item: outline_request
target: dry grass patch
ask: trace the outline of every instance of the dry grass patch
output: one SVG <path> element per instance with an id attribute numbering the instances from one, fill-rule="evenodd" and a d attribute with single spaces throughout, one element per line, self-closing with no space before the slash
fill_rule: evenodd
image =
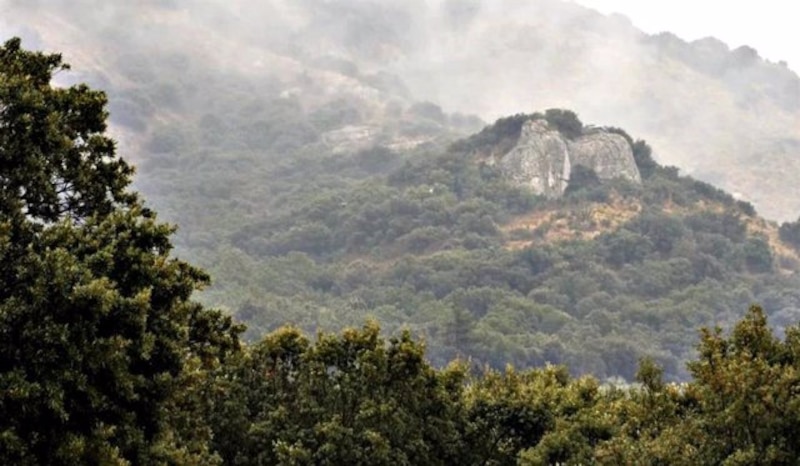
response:
<path id="1" fill-rule="evenodd" d="M 501 226 L 501 230 L 506 236 L 505 248 L 512 250 L 525 248 L 535 244 L 555 243 L 572 240 L 587 240 L 592 239 L 603 233 L 615 230 L 641 212 L 642 206 L 641 201 L 624 198 L 614 195 L 609 203 L 592 203 L 573 208 L 562 208 L 558 210 L 549 210 L 537 211 L 517 217 L 505 225 Z"/>

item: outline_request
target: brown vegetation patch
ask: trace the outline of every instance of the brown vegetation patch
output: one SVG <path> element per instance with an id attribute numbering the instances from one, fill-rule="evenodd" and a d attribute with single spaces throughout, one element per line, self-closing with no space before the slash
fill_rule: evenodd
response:
<path id="1" fill-rule="evenodd" d="M 640 201 L 632 199 L 627 199 L 614 195 L 609 203 L 591 203 L 583 205 L 552 210 L 535 211 L 515 218 L 501 228 L 507 239 L 505 247 L 511 250 L 521 249 L 536 244 L 554 243 L 572 240 L 590 240 L 603 233 L 615 230 L 641 212 L 642 206 Z"/>

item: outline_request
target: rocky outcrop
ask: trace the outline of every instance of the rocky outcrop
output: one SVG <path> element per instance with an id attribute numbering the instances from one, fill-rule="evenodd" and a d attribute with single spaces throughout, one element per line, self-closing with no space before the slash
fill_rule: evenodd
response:
<path id="1" fill-rule="evenodd" d="M 619 177 L 639 183 L 641 179 L 630 145 L 623 136 L 601 130 L 594 130 L 571 141 L 556 130 L 551 128 L 545 120 L 530 120 L 523 125 L 519 139 L 515 147 L 496 162 L 504 176 L 514 184 L 528 187 L 537 194 L 552 198 L 561 197 L 567 186 L 573 165 L 582 165 L 593 169 L 600 179 L 611 179 Z"/>
<path id="2" fill-rule="evenodd" d="M 621 177 L 639 183 L 641 182 L 641 177 L 633 155 L 631 147 L 627 140 L 621 135 L 600 130 L 596 130 L 596 132 L 584 135 L 575 140 L 568 143 L 569 154 L 572 165 L 581 165 L 593 169 L 600 179 L 611 179 Z"/>
<path id="3" fill-rule="evenodd" d="M 550 197 L 559 197 L 566 188 L 570 173 L 570 160 L 567 143 L 560 133 L 549 128 L 545 120 L 532 120 L 524 123 L 517 145 L 500 160 L 499 166 L 504 176 L 514 184 L 528 187 L 538 194 Z"/>

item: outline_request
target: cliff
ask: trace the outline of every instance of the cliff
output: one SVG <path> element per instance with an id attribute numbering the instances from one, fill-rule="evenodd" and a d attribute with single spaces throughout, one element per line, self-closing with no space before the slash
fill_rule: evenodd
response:
<path id="1" fill-rule="evenodd" d="M 552 198 L 560 197 L 567 187 L 572 167 L 578 165 L 582 165 L 595 171 L 600 179 L 624 178 L 641 184 L 641 177 L 635 162 L 630 144 L 623 136 L 597 129 L 592 130 L 571 141 L 558 131 L 550 127 L 546 121 L 537 119 L 525 122 L 516 145 L 508 152 L 495 161 L 506 178 L 515 184 L 529 187 L 537 194 Z"/>

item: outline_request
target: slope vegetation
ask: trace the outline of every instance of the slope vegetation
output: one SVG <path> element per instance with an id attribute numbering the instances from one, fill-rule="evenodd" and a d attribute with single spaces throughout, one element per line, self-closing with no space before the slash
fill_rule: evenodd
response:
<path id="1" fill-rule="evenodd" d="M 512 187 L 493 167 L 482 163 L 479 154 L 488 142 L 512 139 L 527 116 L 505 119 L 448 149 L 420 155 L 380 176 L 342 188 L 319 189 L 292 208 L 266 222 L 255 222 L 230 235 L 225 266 L 214 270 L 220 279 L 211 296 L 219 302 L 234 302 L 239 316 L 249 322 L 252 337 L 288 318 L 309 330 L 355 324 L 369 316 L 378 318 L 389 330 L 405 325 L 426 338 L 431 359 L 441 364 L 459 354 L 497 367 L 509 362 L 523 366 L 565 362 L 574 372 L 632 379 L 639 356 L 653 356 L 673 379 L 685 378 L 684 362 L 693 355 L 694 328 L 703 325 L 730 325 L 751 302 L 762 302 L 780 330 L 798 317 L 797 250 L 778 236 L 777 226 L 756 216 L 753 207 L 708 184 L 678 174 L 676 169 L 653 163 L 647 144 L 640 140 L 632 144 L 644 179 L 641 186 L 621 179 L 602 182 L 595 177 L 573 178 L 565 196 L 557 201 L 535 197 L 522 188 Z"/>

